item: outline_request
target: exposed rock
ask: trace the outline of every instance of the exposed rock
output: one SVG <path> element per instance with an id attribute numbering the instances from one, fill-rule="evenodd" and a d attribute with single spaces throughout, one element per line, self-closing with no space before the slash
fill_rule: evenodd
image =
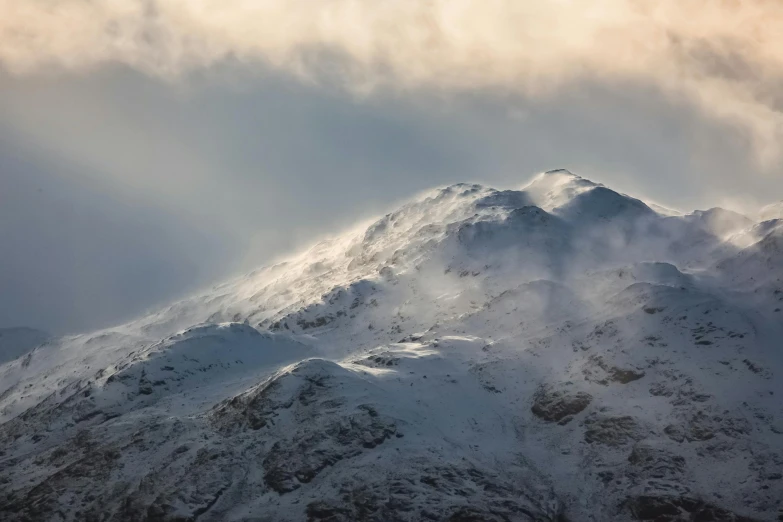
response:
<path id="1" fill-rule="evenodd" d="M 534 401 L 531 410 L 534 415 L 548 422 L 559 422 L 568 417 L 578 414 L 588 406 L 592 400 L 592 396 L 587 393 L 579 391 L 569 391 L 565 389 L 553 389 L 547 386 L 541 386 L 534 396 Z"/>
<path id="2" fill-rule="evenodd" d="M 380 352 L 363 358 L 356 361 L 356 364 L 358 364 L 370 367 L 381 368 L 386 368 L 393 367 L 399 364 L 399 359 L 388 352 Z M 400 342 L 406 342 L 405 340 Z"/>
<path id="3" fill-rule="evenodd" d="M 719 522 L 757 522 L 755 519 L 739 515 L 728 510 L 718 507 L 697 499 L 685 497 L 655 496 L 641 495 L 628 500 L 627 505 L 634 520 L 662 522 L 685 522 L 690 521 Z"/>
<path id="4" fill-rule="evenodd" d="M 446 466 L 413 470 L 403 478 L 391 479 L 369 473 L 367 479 L 360 484 L 344 484 L 340 497 L 323 499 L 310 503 L 307 507 L 308 522 L 352 521 L 383 522 L 389 521 L 416 522 L 424 520 L 447 521 L 480 521 L 561 522 L 566 521 L 562 505 L 543 505 L 521 476 L 511 477 L 473 467 Z"/>
<path id="5" fill-rule="evenodd" d="M 265 471 L 264 480 L 273 489 L 281 494 L 296 490 L 302 483 L 308 483 L 325 468 L 333 465 L 341 460 L 358 455 L 364 449 L 372 449 L 392 436 L 396 431 L 396 427 L 392 421 L 373 416 L 370 412 L 366 412 L 335 419 L 318 431 L 308 431 L 301 435 L 297 434 L 289 440 L 282 440 L 275 443 L 263 462 Z"/>
<path id="6" fill-rule="evenodd" d="M 703 411 L 697 411 L 687 417 L 682 425 L 668 425 L 663 432 L 673 440 L 680 442 L 686 440 L 690 442 L 706 441 L 712 439 L 719 433 L 732 438 L 742 437 L 750 432 L 751 427 L 748 421 L 742 417 L 726 415 L 711 415 Z"/>
<path id="7" fill-rule="evenodd" d="M 644 377 L 646 373 L 630 368 L 622 368 L 609 364 L 601 355 L 591 355 L 582 371 L 586 380 L 604 385 L 611 383 L 627 384 Z"/>
<path id="8" fill-rule="evenodd" d="M 586 431 L 584 437 L 586 442 L 600 444 L 610 446 L 620 446 L 643 439 L 645 435 L 643 430 L 635 419 L 629 416 L 619 416 L 593 415 L 585 420 Z"/>
<path id="9" fill-rule="evenodd" d="M 629 472 L 629 477 L 634 483 L 661 484 L 661 481 L 672 481 L 676 484 L 680 482 L 686 470 L 686 461 L 684 457 L 676 454 L 660 443 L 648 441 L 641 441 L 635 445 L 628 459 L 630 465 Z"/>

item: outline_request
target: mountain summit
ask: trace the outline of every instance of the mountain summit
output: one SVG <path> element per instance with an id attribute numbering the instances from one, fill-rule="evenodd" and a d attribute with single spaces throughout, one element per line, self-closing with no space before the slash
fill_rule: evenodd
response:
<path id="1" fill-rule="evenodd" d="M 561 169 L 539 174 L 521 190 L 499 190 L 475 184 L 457 184 L 431 191 L 371 223 L 319 243 L 302 253 L 115 328 L 10 347 L 0 362 L 0 514 L 2 520 L 211 521 L 387 521 L 776 520 L 783 495 L 783 352 L 783 221 L 756 221 L 719 208 L 677 216 Z"/>

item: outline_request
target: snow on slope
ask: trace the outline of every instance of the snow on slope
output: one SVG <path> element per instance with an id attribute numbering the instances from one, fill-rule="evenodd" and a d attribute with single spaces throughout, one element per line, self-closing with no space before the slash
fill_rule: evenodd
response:
<path id="1" fill-rule="evenodd" d="M 0 514 L 3 520 L 228 520 L 390 521 L 774 520 L 783 515 L 783 417 L 781 373 L 783 329 L 780 230 L 775 222 L 758 223 L 720 208 L 675 216 L 560 169 L 541 174 L 522 190 L 498 190 L 465 183 L 437 189 L 372 223 L 323 242 L 283 263 L 267 267 L 125 325 L 103 331 L 57 339 L 0 366 Z"/>

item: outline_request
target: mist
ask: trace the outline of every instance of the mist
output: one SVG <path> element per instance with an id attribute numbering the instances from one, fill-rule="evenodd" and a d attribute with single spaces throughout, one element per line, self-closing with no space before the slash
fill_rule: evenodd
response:
<path id="1" fill-rule="evenodd" d="M 333 2 L 305 12 L 302 4 L 255 3 L 257 12 L 236 1 L 220 4 L 164 2 L 107 4 L 64 2 L 45 10 L 42 4 L 0 3 L 6 16 L 0 23 L 0 232 L 0 326 L 28 325 L 64 334 L 115 324 L 301 249 L 315 241 L 391 210 L 424 189 L 464 181 L 517 189 L 538 172 L 561 167 L 634 196 L 684 211 L 718 205 L 750 215 L 783 196 L 778 150 L 780 115 L 774 94 L 779 83 L 779 7 L 772 2 L 657 4 L 605 1 L 589 12 L 563 1 L 542 5 L 503 2 L 399 3 L 376 11 L 366 2 Z M 289 24 L 285 35 L 269 27 Z"/>
<path id="2" fill-rule="evenodd" d="M 768 167 L 778 158 L 783 119 L 777 94 L 783 77 L 783 6 L 774 0 L 759 0 L 752 2 L 603 0 L 587 4 L 565 0 L 552 2 L 493 0 L 477 2 L 471 0 L 422 2 L 412 0 L 390 3 L 342 0 L 321 3 L 229 0 L 217 3 L 208 1 L 88 2 L 69 0 L 55 4 L 6 1 L 0 3 L 4 15 L 0 28 L 0 64 L 16 75 L 52 68 L 84 70 L 108 63 L 121 63 L 159 77 L 174 78 L 233 58 L 252 68 L 270 68 L 312 83 L 333 80 L 355 92 L 371 92 L 385 85 L 399 90 L 424 89 L 459 91 L 494 88 L 546 99 L 578 82 L 596 79 L 605 83 L 635 82 L 650 85 L 670 96 L 683 96 L 709 116 L 726 120 L 749 133 L 756 147 L 757 158 Z"/>

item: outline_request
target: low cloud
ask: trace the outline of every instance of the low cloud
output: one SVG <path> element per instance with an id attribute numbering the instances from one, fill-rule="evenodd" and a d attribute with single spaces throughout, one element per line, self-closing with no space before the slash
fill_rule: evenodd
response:
<path id="1" fill-rule="evenodd" d="M 311 82 L 335 81 L 362 94 L 377 88 L 441 90 L 447 92 L 490 89 L 532 96 L 550 96 L 565 88 L 578 88 L 580 81 L 649 85 L 697 105 L 706 113 L 741 128 L 755 144 L 759 159 L 769 168 L 779 156 L 778 144 L 783 136 L 779 94 L 783 76 L 783 4 L 777 0 L 616 0 L 576 1 L 446 0 L 381 2 L 374 0 L 253 0 L 148 0 L 144 1 L 38 0 L 34 1 L 0 0 L 0 64 L 14 75 L 63 69 L 85 69 L 108 63 L 121 63 L 168 80 L 228 60 L 277 69 Z"/>

